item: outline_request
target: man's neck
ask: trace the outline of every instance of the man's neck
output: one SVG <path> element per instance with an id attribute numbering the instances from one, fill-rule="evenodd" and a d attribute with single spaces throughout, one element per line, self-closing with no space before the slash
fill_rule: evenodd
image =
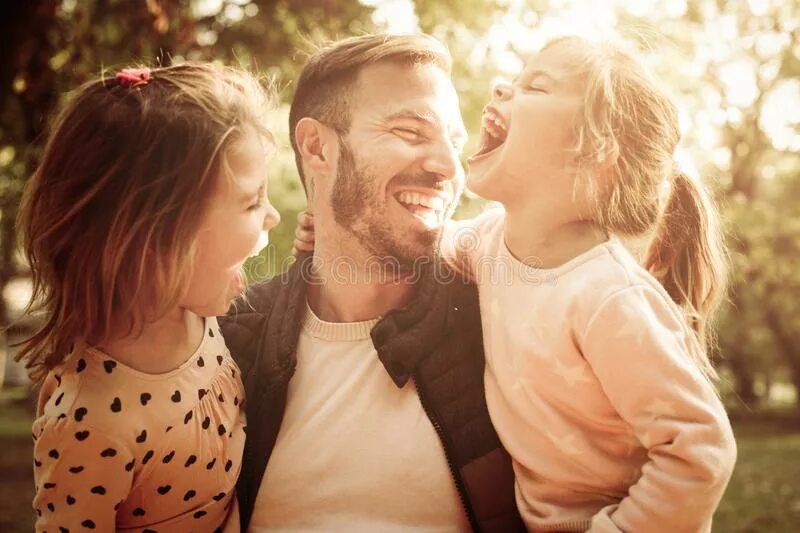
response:
<path id="1" fill-rule="evenodd" d="M 346 256 L 339 251 L 327 250 L 323 244 L 318 242 L 314 259 L 317 266 L 314 270 L 314 279 L 310 281 L 307 295 L 309 306 L 320 319 L 330 322 L 354 322 L 368 320 L 380 317 L 406 304 L 413 293 L 414 285 L 391 268 L 381 268 L 372 263 L 364 252 L 359 253 L 351 250 Z"/>

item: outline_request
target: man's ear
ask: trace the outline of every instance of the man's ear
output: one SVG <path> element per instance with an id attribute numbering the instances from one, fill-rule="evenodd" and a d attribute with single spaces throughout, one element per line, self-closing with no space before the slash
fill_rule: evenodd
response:
<path id="1" fill-rule="evenodd" d="M 295 125 L 295 140 L 305 168 L 313 175 L 326 175 L 336 163 L 331 155 L 338 152 L 338 138 L 332 129 L 315 119 L 308 117 L 304 117 Z"/>

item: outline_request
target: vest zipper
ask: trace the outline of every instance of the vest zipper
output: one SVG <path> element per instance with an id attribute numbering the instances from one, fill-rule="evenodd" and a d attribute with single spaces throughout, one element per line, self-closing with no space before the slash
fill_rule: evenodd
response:
<path id="1" fill-rule="evenodd" d="M 240 510 L 241 517 L 244 517 L 244 512 L 248 512 L 248 526 L 251 521 L 255 502 L 251 503 L 251 499 L 257 497 L 266 469 L 266 463 L 264 468 L 261 472 L 261 476 L 259 479 L 259 485 L 254 494 L 252 490 L 246 490 L 241 502 L 243 504 Z M 252 442 L 252 438 L 246 435 L 246 445 L 243 456 L 242 469 L 243 471 L 245 466 L 252 466 L 252 446 L 247 446 L 247 443 Z M 271 388 L 271 384 L 267 384 L 262 391 L 259 399 L 261 400 L 255 405 L 262 406 L 269 405 L 262 400 L 269 395 Z M 248 468 L 249 477 L 247 485 L 251 484 L 253 468 Z M 278 371 L 278 377 L 282 377 L 279 372 L 287 370 L 282 369 Z M 247 420 L 247 426 L 251 425 L 249 416 Z M 251 405 L 249 398 L 247 398 L 247 405 Z M 284 402 L 283 408 L 285 413 L 286 402 Z M 286 380 L 291 379 L 293 371 Z M 270 456 L 274 447 L 274 443 L 271 451 L 270 449 Z"/>
<path id="2" fill-rule="evenodd" d="M 415 373 L 413 377 L 416 386 L 419 399 L 425 413 L 435 430 L 441 443 L 447 463 L 456 486 L 460 501 L 463 509 L 474 532 L 480 532 L 480 528 L 472 510 L 469 504 L 464 483 L 454 464 L 450 454 L 443 430 L 438 420 L 428 406 L 427 398 L 423 390 L 418 384 L 420 381 Z"/>

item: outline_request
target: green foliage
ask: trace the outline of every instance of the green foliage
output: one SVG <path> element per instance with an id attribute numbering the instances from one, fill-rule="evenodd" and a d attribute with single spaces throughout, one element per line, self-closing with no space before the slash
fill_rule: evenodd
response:
<path id="1" fill-rule="evenodd" d="M 646 61 L 677 97 L 683 114 L 684 150 L 717 194 L 727 232 L 733 268 L 730 301 L 719 321 L 719 357 L 725 378 L 722 394 L 734 403 L 756 404 L 795 401 L 796 394 L 777 394 L 787 382 L 800 386 L 800 352 L 793 340 L 800 337 L 800 165 L 797 111 L 800 106 L 800 15 L 795 2 L 719 2 L 712 0 L 673 2 L 550 0 L 415 0 L 414 5 L 420 28 L 445 41 L 454 56 L 453 76 L 467 128 L 472 134 L 465 153 L 475 151 L 481 110 L 495 76 L 512 76 L 521 56 L 537 48 L 550 35 L 614 27 L 643 45 Z M 0 20 L 0 42 L 7 58 L 0 69 L 0 289 L 25 270 L 15 259 L 14 217 L 23 185 L 38 160 L 42 135 L 63 93 L 102 71 L 133 63 L 155 64 L 186 60 L 213 60 L 242 65 L 276 78 L 281 94 L 272 120 L 280 150 L 270 165 L 270 194 L 284 221 L 271 235 L 272 245 L 248 265 L 251 282 L 264 279 L 287 267 L 295 217 L 305 204 L 288 141 L 287 117 L 292 85 L 312 41 L 332 39 L 375 29 L 369 8 L 356 1 L 304 0 L 35 0 L 10 3 Z M 467 198 L 459 214 L 474 214 L 483 201 Z M 0 309 L 0 322 L 7 322 L 5 308 Z"/>

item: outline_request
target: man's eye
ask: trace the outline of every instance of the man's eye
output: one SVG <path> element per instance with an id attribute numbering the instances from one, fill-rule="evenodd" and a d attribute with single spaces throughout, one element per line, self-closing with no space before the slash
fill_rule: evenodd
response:
<path id="1" fill-rule="evenodd" d="M 411 128 L 394 128 L 394 132 L 405 139 L 414 141 L 420 139 L 421 135 L 419 131 Z"/>
<path id="2" fill-rule="evenodd" d="M 246 209 L 249 211 L 254 211 L 260 209 L 265 206 L 263 199 L 259 199 L 259 200 L 252 204 Z"/>

